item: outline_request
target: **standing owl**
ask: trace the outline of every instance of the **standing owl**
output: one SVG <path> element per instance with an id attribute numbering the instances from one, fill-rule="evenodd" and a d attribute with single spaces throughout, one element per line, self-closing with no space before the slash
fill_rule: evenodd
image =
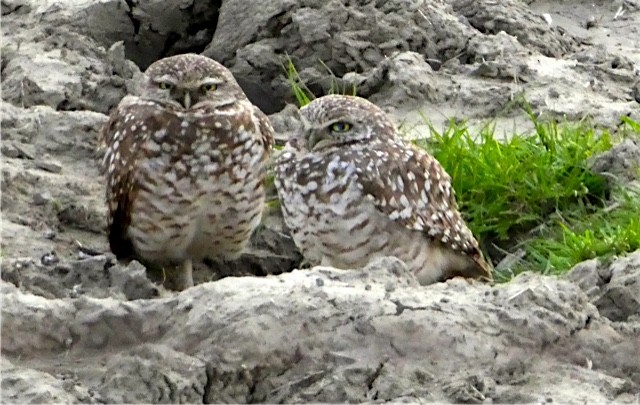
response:
<path id="1" fill-rule="evenodd" d="M 177 290 L 193 286 L 192 261 L 204 258 L 234 259 L 240 255 L 261 219 L 264 200 L 265 165 L 273 142 L 273 130 L 266 116 L 248 100 L 229 70 L 212 59 L 194 54 L 183 54 L 162 59 L 150 65 L 144 74 L 139 96 L 126 96 L 111 114 L 101 133 L 104 151 L 103 166 L 107 180 L 106 197 L 108 205 L 108 238 L 111 250 L 119 260 L 137 259 L 146 265 L 164 269 Z"/>
<path id="2" fill-rule="evenodd" d="M 362 267 L 376 257 L 395 256 L 405 262 L 421 284 L 426 285 L 457 276 L 492 280 L 492 268 L 484 259 L 477 242 L 459 213 L 450 178 L 436 159 L 424 151 L 403 142 L 397 135 L 394 125 L 380 108 L 360 97 L 332 95 L 316 99 L 300 110 L 303 126 L 301 133 L 289 140 L 287 147 L 277 161 L 275 181 L 286 225 L 290 228 L 294 241 L 307 260 L 312 263 L 347 269 Z"/>

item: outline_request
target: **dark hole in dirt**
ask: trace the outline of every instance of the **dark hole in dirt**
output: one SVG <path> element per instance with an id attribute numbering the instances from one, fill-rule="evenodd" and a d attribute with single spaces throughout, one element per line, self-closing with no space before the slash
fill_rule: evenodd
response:
<path id="1" fill-rule="evenodd" d="M 133 25 L 135 36 L 131 38 L 124 38 L 126 58 L 132 60 L 143 71 L 154 62 L 165 57 L 186 53 L 194 53 L 201 54 L 212 41 L 218 22 L 220 8 L 222 4 L 222 0 L 214 1 L 195 0 L 188 8 L 172 11 L 176 14 L 167 17 L 166 13 L 172 10 L 164 8 L 154 9 L 141 9 L 147 17 L 143 20 L 138 17 L 140 5 L 131 0 L 127 0 L 127 13 Z M 281 99 L 274 97 L 270 88 L 266 88 L 260 81 L 253 78 L 247 78 L 235 77 L 250 101 L 256 105 L 266 114 L 270 114 L 280 111 L 284 106 Z M 267 28 L 273 33 L 277 33 L 285 26 L 290 23 L 290 16 L 283 14 L 282 18 L 274 20 L 274 25 Z M 166 29 L 170 22 L 174 22 L 172 29 L 168 31 Z M 180 22 L 187 21 L 186 27 Z"/>
<path id="2" fill-rule="evenodd" d="M 248 253 L 235 260 L 227 261 L 204 259 L 201 263 L 209 270 L 208 272 L 211 276 L 211 281 L 213 281 L 228 277 L 233 277 L 241 275 L 250 276 L 265 277 L 269 275 L 276 275 L 292 271 L 299 266 L 301 258 L 297 257 L 286 258 L 275 255 L 271 257 L 258 257 Z"/>
<path id="3" fill-rule="evenodd" d="M 611 68 L 615 69 L 619 69 L 617 68 L 621 67 L 621 60 L 618 58 L 614 58 L 611 63 Z"/>
<path id="4" fill-rule="evenodd" d="M 71 108 L 71 104 L 69 100 L 67 99 L 66 99 L 62 101 L 56 106 L 56 110 L 59 111 L 66 111 L 75 110 L 75 108 Z"/>
<path id="5" fill-rule="evenodd" d="M 218 23 L 219 11 L 223 1 L 193 1 L 189 7 L 177 10 L 173 10 L 162 7 L 155 9 L 142 7 L 134 1 L 127 0 L 127 13 L 133 26 L 135 35 L 133 38 L 125 38 L 125 56 L 138 65 L 143 72 L 150 64 L 161 58 L 183 53 L 202 53 L 212 40 Z M 172 11 L 176 14 L 168 16 L 167 13 Z M 145 15 L 145 19 L 140 19 L 139 14 Z M 185 27 L 183 22 L 188 23 Z"/>

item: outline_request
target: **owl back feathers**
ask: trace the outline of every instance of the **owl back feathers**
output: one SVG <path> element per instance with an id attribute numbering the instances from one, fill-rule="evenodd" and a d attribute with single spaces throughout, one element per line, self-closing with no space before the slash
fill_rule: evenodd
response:
<path id="1" fill-rule="evenodd" d="M 492 279 L 492 267 L 484 258 L 476 240 L 459 213 L 450 177 L 437 160 L 425 152 L 401 142 L 397 141 L 377 145 L 384 150 L 384 154 L 373 151 L 370 155 L 372 159 L 379 159 L 376 164 L 377 170 L 370 170 L 371 165 L 358 168 L 358 180 L 366 194 L 371 196 L 377 209 L 390 219 L 408 229 L 421 232 L 431 240 L 441 244 L 445 247 L 468 256 L 475 264 L 475 269 L 470 269 L 476 276 L 487 279 Z M 384 160 L 378 156 L 384 155 Z"/>

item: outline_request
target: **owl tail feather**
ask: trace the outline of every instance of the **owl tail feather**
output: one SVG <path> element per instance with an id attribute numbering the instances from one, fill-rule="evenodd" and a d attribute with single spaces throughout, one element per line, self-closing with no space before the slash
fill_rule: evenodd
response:
<path id="1" fill-rule="evenodd" d="M 117 208 L 112 212 L 108 232 L 108 238 L 110 249 L 119 261 L 128 261 L 136 258 L 135 250 L 132 242 L 127 233 L 127 229 L 129 225 L 130 218 L 126 210 L 123 206 L 124 204 L 118 204 Z"/>
<path id="2" fill-rule="evenodd" d="M 456 277 L 461 277 L 467 279 L 475 279 L 484 282 L 493 282 L 493 268 L 491 264 L 485 260 L 479 252 L 478 254 L 458 257 L 462 261 L 455 261 L 456 264 L 446 270 L 443 275 L 443 280 Z"/>
<path id="3" fill-rule="evenodd" d="M 477 278 L 479 280 L 487 282 L 493 282 L 493 267 L 487 260 L 486 261 L 481 253 L 476 257 L 474 257 L 474 263 L 476 266 L 476 276 L 473 278 Z"/>

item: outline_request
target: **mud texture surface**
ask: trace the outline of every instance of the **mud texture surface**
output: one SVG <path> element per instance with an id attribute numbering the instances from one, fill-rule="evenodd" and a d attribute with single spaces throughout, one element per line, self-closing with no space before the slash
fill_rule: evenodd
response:
<path id="1" fill-rule="evenodd" d="M 54 402 L 134 402 L 157 403 L 283 402 L 442 401 L 459 403 L 584 402 L 637 401 L 640 372 L 638 361 L 640 322 L 637 314 L 640 279 L 640 253 L 605 267 L 590 262 L 579 266 L 564 280 L 523 274 L 510 283 L 493 287 L 458 280 L 423 288 L 397 259 L 382 259 L 362 269 L 349 272 L 326 268 L 299 270 L 276 277 L 230 277 L 163 298 L 125 300 L 127 286 L 143 290 L 143 269 L 126 269 L 129 278 L 122 287 L 104 287 L 111 297 L 98 299 L 82 292 L 75 298 L 51 299 L 26 292 L 3 281 L 3 396 L 6 401 Z M 93 259 L 84 270 L 98 275 L 104 271 L 104 259 Z M 108 274 L 122 273 L 117 264 L 107 269 Z"/>
<path id="2" fill-rule="evenodd" d="M 98 171 L 97 135 L 109 112 L 127 92 L 135 92 L 140 70 L 162 56 L 191 51 L 214 57 L 232 70 L 251 99 L 270 115 L 282 141 L 296 125 L 294 101 L 284 70 L 290 57 L 310 89 L 318 94 L 353 88 L 391 113 L 409 129 L 424 130 L 419 113 L 425 113 L 437 127 L 452 118 L 468 118 L 473 126 L 495 118 L 499 129 L 528 128 L 519 106 L 526 100 L 540 116 L 572 120 L 585 118 L 614 129 L 623 114 L 640 120 L 640 4 L 637 0 L 611 1 L 329 0 L 210 1 L 2 0 L 2 178 L 1 182 L 2 402 L 165 403 L 260 402 L 448 402 L 467 403 L 614 402 L 638 403 L 640 392 L 640 252 L 607 263 L 583 262 L 562 278 L 523 274 L 508 284 L 489 286 L 457 280 L 422 288 L 399 261 L 389 258 L 349 272 L 319 267 L 299 271 L 301 259 L 276 212 L 270 211 L 247 253 L 235 263 L 197 263 L 194 275 L 197 286 L 181 293 L 168 292 L 137 263 L 119 265 L 108 251 L 105 230 L 104 182 Z M 640 145 L 629 140 L 594 161 L 596 169 L 616 174 L 621 181 L 638 181 L 633 167 L 640 161 Z"/>

